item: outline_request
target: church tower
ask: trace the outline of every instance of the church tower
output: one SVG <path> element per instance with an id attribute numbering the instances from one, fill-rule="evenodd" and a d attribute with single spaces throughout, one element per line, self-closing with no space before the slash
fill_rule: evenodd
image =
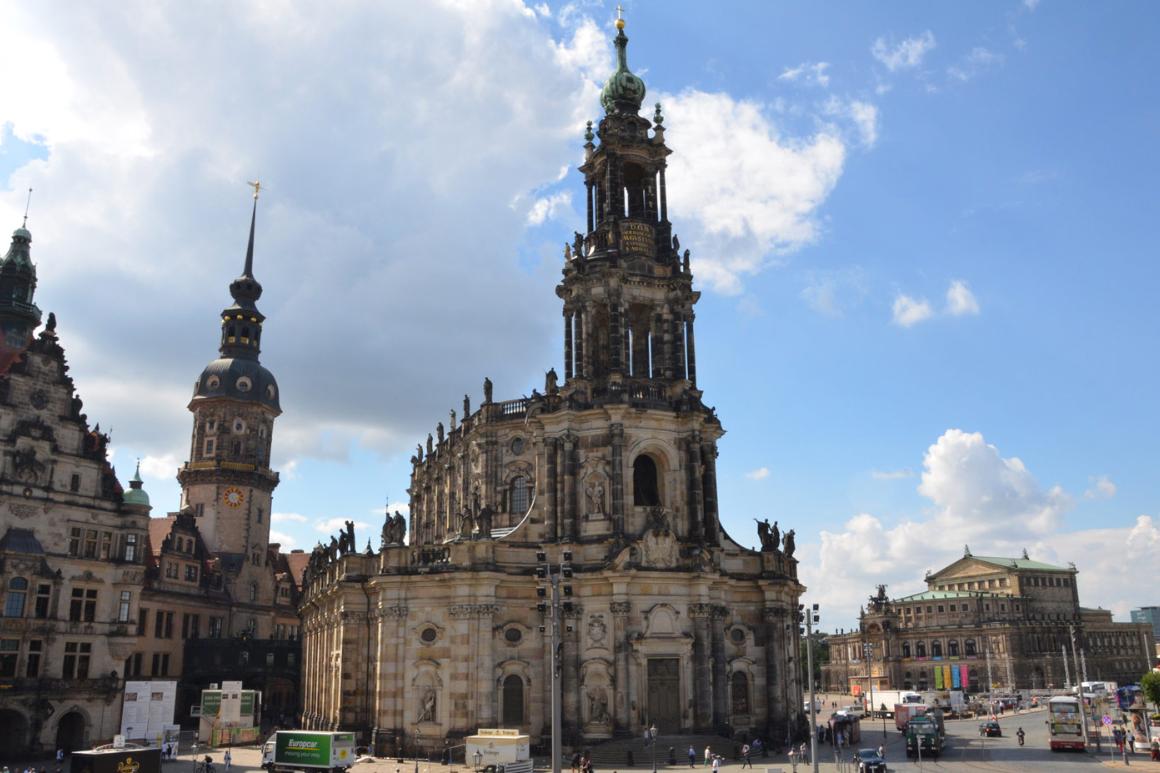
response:
<path id="1" fill-rule="evenodd" d="M 189 462 L 179 470 L 183 510 L 190 510 L 211 553 L 237 556 L 256 565 L 263 564 L 267 552 L 272 493 L 279 481 L 278 473 L 269 468 L 274 419 L 281 413 L 278 386 L 273 375 L 258 362 L 264 317 L 255 305 L 263 289 L 252 273 L 258 187 L 256 183 L 251 224 L 243 273 L 229 285 L 233 303 L 221 312 L 220 356 L 205 367 L 195 384 L 193 397 L 188 407 L 194 416 Z"/>
<path id="2" fill-rule="evenodd" d="M 32 302 L 37 283 L 36 270 L 30 258 L 31 235 L 26 227 L 27 215 L 24 224 L 13 233 L 10 249 L 0 261 L 0 374 L 6 373 L 10 365 L 25 352 L 32 339 L 32 332 L 41 322 L 41 310 Z"/>

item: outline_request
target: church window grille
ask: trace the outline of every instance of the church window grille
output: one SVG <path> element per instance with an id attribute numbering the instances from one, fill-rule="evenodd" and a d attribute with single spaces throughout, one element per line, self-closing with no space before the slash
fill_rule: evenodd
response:
<path id="1" fill-rule="evenodd" d="M 38 619 L 46 619 L 49 615 L 49 610 L 51 598 L 51 585 L 47 584 L 39 584 L 37 588 L 37 593 L 35 601 L 34 617 Z"/>
<path id="2" fill-rule="evenodd" d="M 27 595 L 28 583 L 27 579 L 20 577 L 13 577 L 8 584 L 7 594 L 5 599 L 4 612 L 4 617 L 23 617 Z"/>
<path id="3" fill-rule="evenodd" d="M 35 678 L 39 676 L 41 659 L 43 648 L 43 642 L 39 640 L 31 640 L 28 645 L 28 652 L 26 664 L 25 675 L 28 678 Z"/>
<path id="4" fill-rule="evenodd" d="M 198 503 L 194 505 L 194 511 L 195 517 L 200 517 L 204 516 L 204 503 Z"/>
<path id="5" fill-rule="evenodd" d="M 92 647 L 90 642 L 66 642 L 61 676 L 65 679 L 88 679 Z"/>
<path id="6" fill-rule="evenodd" d="M 902 656 L 904 658 L 911 658 L 911 645 L 909 641 L 904 641 L 901 646 Z"/>
<path id="7" fill-rule="evenodd" d="M 121 623 L 127 623 L 130 618 L 131 605 L 132 595 L 131 591 L 121 591 L 119 599 L 117 621 Z"/>
<path id="8" fill-rule="evenodd" d="M 139 608 L 138 615 L 137 631 L 136 632 L 138 636 L 144 636 L 146 631 L 148 615 L 149 610 L 146 608 Z"/>
<path id="9" fill-rule="evenodd" d="M 208 438 L 205 440 L 204 451 L 204 455 L 208 456 L 212 456 L 215 451 L 216 442 L 214 438 Z"/>
<path id="10" fill-rule="evenodd" d="M 138 542 L 138 536 L 135 534 L 128 534 L 126 538 L 124 554 L 124 560 L 127 562 L 135 562 Z"/>
<path id="11" fill-rule="evenodd" d="M 931 643 L 931 653 L 932 657 L 937 658 L 941 658 L 943 653 L 942 642 L 936 641 Z"/>
<path id="12" fill-rule="evenodd" d="M 82 537 L 82 529 L 75 527 L 70 529 L 69 556 L 78 557 L 81 551 Z"/>
<path id="13" fill-rule="evenodd" d="M 522 516 L 527 512 L 530 502 L 530 487 L 528 483 L 528 479 L 523 476 L 517 476 L 511 481 L 510 502 L 509 512 L 518 516 Z"/>
<path id="14" fill-rule="evenodd" d="M 259 507 L 256 510 L 256 519 L 258 523 L 263 523 L 263 509 Z"/>
<path id="15" fill-rule="evenodd" d="M 20 643 L 19 639 L 0 639 L 0 678 L 12 678 L 16 676 L 17 670 L 17 665 Z"/>
<path id="16" fill-rule="evenodd" d="M 219 639 L 222 637 L 223 623 L 223 617 L 209 617 L 209 638 L 215 639 Z"/>
<path id="17" fill-rule="evenodd" d="M 747 674 L 742 671 L 734 671 L 731 677 L 731 695 L 733 712 L 734 716 L 743 715 L 748 715 L 750 712 L 749 689 L 749 682 Z"/>
<path id="18" fill-rule="evenodd" d="M 70 492 L 78 492 L 80 489 L 80 485 L 81 479 L 79 474 L 72 474 L 70 484 Z"/>
<path id="19" fill-rule="evenodd" d="M 953 658 L 959 656 L 959 644 L 958 640 L 951 639 L 948 643 L 948 656 Z"/>
<path id="20" fill-rule="evenodd" d="M 73 622 L 94 622 L 98 590 L 94 589 L 75 588 L 71 590 L 69 620 Z"/>
<path id="21" fill-rule="evenodd" d="M 165 576 L 169 579 L 177 579 L 179 575 L 179 571 L 176 563 L 172 561 L 165 561 Z"/>
<path id="22" fill-rule="evenodd" d="M 98 532 L 94 529 L 85 529 L 84 552 L 84 558 L 96 558 L 98 545 Z"/>
<path id="23" fill-rule="evenodd" d="M 256 602 L 258 597 L 258 586 L 256 582 L 251 582 L 249 588 L 249 602 Z"/>
<path id="24" fill-rule="evenodd" d="M 102 560 L 109 560 L 112 554 L 113 538 L 112 532 L 105 531 L 101 532 L 100 545 L 100 556 Z"/>
<path id="25" fill-rule="evenodd" d="M 916 657 L 922 658 L 926 657 L 926 644 L 923 642 L 918 642 L 915 647 Z"/>
<path id="26" fill-rule="evenodd" d="M 217 430 L 217 422 L 213 419 L 209 419 L 206 423 L 206 433 L 215 433 Z"/>
<path id="27" fill-rule="evenodd" d="M 199 575 L 198 567 L 194 564 L 185 564 L 185 580 L 188 582 L 197 582 Z"/>
<path id="28" fill-rule="evenodd" d="M 636 458 L 633 464 L 633 477 L 634 505 L 641 506 L 660 506 L 660 502 L 657 467 L 655 461 L 645 453 Z"/>
<path id="29" fill-rule="evenodd" d="M 524 684 L 522 678 L 517 675 L 509 675 L 503 680 L 502 693 L 502 714 L 504 727 L 518 727 L 524 724 Z"/>

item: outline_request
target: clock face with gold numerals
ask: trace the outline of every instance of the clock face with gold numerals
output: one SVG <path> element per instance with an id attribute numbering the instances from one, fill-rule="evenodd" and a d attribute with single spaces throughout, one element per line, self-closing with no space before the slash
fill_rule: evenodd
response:
<path id="1" fill-rule="evenodd" d="M 231 486 L 225 489 L 223 496 L 223 502 L 228 506 L 232 508 L 238 508 L 245 502 L 245 494 L 240 488 Z"/>

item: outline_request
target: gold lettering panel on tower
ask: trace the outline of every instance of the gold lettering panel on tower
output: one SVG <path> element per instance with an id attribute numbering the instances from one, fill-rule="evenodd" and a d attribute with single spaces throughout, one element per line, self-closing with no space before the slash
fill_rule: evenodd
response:
<path id="1" fill-rule="evenodd" d="M 621 252 L 624 257 L 629 255 L 651 257 L 655 257 L 655 236 L 653 227 L 644 223 L 628 221 L 623 221 L 619 224 L 621 239 Z"/>

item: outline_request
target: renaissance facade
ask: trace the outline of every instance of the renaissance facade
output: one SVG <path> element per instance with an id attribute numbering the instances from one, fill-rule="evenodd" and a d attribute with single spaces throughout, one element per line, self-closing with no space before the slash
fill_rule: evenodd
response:
<path id="1" fill-rule="evenodd" d="M 665 128 L 659 104 L 652 121 L 638 115 L 646 87 L 627 67 L 627 37 L 618 21 L 618 66 L 601 93 L 606 115 L 585 136 L 586 231 L 564 250 L 563 278 L 556 290 L 564 305 L 563 377 L 549 369 L 543 390 L 523 400 L 494 401 L 490 380 L 476 409 L 465 395 L 460 421 L 438 426 L 412 458 L 409 532 L 403 516 L 388 516 L 377 551 L 359 552 L 353 529 L 311 554 L 302 597 L 304 727 L 357 731 L 381 753 L 416 746 L 436 749 L 481 727 L 519 728 L 540 743 L 550 736 L 551 631 L 536 567 L 566 563 L 570 570 L 560 662 L 565 739 L 573 744 L 638 733 L 654 724 L 661 733 L 721 732 L 781 739 L 801 720 L 797 570 L 791 535 L 785 542 L 766 532 L 761 553 L 739 546 L 721 527 L 717 505 L 716 446 L 725 430 L 697 387 L 693 281 L 687 248 L 682 254 L 667 213 Z"/>
<path id="2" fill-rule="evenodd" d="M 825 690 L 865 695 L 869 689 L 962 690 L 973 693 L 991 688 L 1002 691 L 1060 688 L 1087 678 L 1132 683 L 1150 667 L 1151 630 L 1146 624 L 1113 622 L 1110 611 L 1080 607 L 1076 566 L 1056 566 L 1029 558 L 1026 552 L 1019 558 L 974 556 L 966 549 L 962 558 L 925 578 L 927 591 L 890 600 L 882 585 L 860 614 L 859 630 L 829 638 L 830 661 L 822 670 Z"/>

